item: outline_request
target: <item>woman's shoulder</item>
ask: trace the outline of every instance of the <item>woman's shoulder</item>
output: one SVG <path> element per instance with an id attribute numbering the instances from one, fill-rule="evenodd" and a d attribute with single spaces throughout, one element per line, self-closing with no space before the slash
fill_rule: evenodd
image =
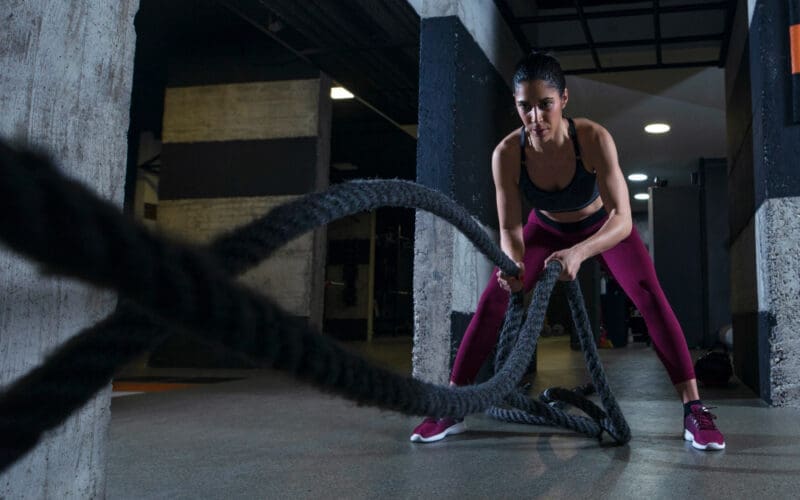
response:
<path id="1" fill-rule="evenodd" d="M 520 129 L 516 129 L 504 137 L 497 145 L 494 150 L 495 157 L 506 159 L 518 159 L 521 157 L 520 152 Z"/>
<path id="2" fill-rule="evenodd" d="M 583 117 L 576 117 L 571 119 L 574 122 L 577 133 L 586 135 L 595 134 L 606 130 L 602 125 L 590 119 Z"/>
<path id="3" fill-rule="evenodd" d="M 578 139 L 581 146 L 599 146 L 611 138 L 611 136 L 607 129 L 600 124 L 587 118 L 573 118 Z"/>

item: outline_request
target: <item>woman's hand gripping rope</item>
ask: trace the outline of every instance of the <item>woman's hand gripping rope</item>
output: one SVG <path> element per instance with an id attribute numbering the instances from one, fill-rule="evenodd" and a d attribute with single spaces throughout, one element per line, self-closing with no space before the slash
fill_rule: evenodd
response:
<path id="1" fill-rule="evenodd" d="M 498 283 L 501 288 L 507 292 L 512 293 L 516 293 L 524 289 L 524 275 L 525 267 L 523 262 L 515 262 L 515 263 L 519 269 L 518 275 L 509 275 L 500 270 L 498 270 L 496 274 Z"/>

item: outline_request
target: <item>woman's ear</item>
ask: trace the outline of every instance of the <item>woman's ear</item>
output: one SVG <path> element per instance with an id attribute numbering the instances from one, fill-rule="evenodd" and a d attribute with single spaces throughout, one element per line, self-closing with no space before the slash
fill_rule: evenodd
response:
<path id="1" fill-rule="evenodd" d="M 568 90 L 569 89 L 565 88 L 563 93 L 561 97 L 562 103 L 562 109 L 565 108 L 568 102 L 569 98 L 568 94 Z"/>

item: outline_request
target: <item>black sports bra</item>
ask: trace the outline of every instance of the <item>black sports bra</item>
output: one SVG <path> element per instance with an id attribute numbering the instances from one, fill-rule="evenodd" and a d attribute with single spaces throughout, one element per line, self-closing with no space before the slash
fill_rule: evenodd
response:
<path id="1" fill-rule="evenodd" d="M 564 189 L 555 191 L 546 191 L 539 188 L 533 183 L 527 172 L 525 151 L 526 139 L 526 134 L 524 125 L 520 130 L 521 168 L 519 185 L 522 192 L 536 209 L 552 212 L 565 212 L 579 210 L 589 205 L 597 199 L 600 195 L 596 180 L 596 175 L 586 171 L 582 162 L 580 148 L 574 123 L 571 118 L 567 118 L 569 125 L 569 135 L 573 145 L 576 158 L 575 173 L 572 180 Z"/>

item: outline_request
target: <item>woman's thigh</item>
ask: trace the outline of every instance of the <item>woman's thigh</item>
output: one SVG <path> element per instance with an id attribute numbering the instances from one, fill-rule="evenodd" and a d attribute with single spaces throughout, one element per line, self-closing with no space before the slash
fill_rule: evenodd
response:
<path id="1" fill-rule="evenodd" d="M 535 285 L 544 270 L 544 260 L 554 252 L 568 247 L 572 244 L 552 230 L 543 226 L 533 216 L 524 227 L 523 234 L 525 246 L 525 252 L 523 260 L 525 267 L 524 285 L 526 291 L 531 290 Z"/>

